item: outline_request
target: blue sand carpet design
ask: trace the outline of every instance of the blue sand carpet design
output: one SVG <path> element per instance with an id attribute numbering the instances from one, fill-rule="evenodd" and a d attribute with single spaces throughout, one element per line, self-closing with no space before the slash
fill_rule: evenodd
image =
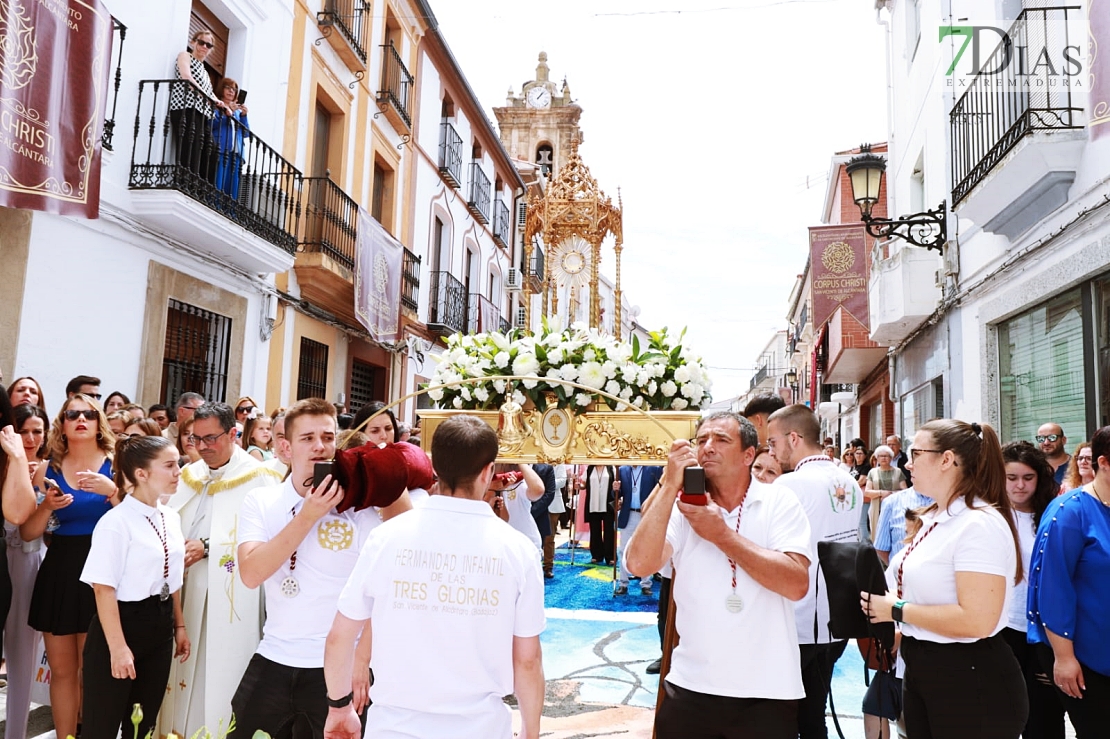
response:
<path id="1" fill-rule="evenodd" d="M 571 564 L 571 549 L 564 545 L 556 549 L 555 557 L 554 578 L 545 580 L 545 607 L 573 610 L 587 610 L 656 613 L 658 608 L 659 583 L 652 582 L 654 593 L 650 596 L 640 595 L 640 581 L 635 579 L 631 581 L 628 595 L 613 596 L 613 569 L 611 565 L 591 565 L 589 549 L 581 547 L 574 551 L 574 565 Z"/>

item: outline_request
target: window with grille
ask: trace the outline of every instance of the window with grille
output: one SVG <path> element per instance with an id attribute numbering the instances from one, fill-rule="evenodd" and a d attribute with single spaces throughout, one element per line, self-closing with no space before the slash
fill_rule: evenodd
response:
<path id="1" fill-rule="evenodd" d="M 171 406 L 183 392 L 197 392 L 210 401 L 226 402 L 228 364 L 231 336 L 231 319 L 170 298 L 168 306 L 160 397 L 161 402 Z"/>
<path id="2" fill-rule="evenodd" d="M 352 412 L 356 412 L 368 403 L 374 401 L 374 381 L 377 368 L 369 364 L 355 360 L 352 365 L 350 380 L 350 398 L 348 407 Z"/>
<path id="3" fill-rule="evenodd" d="M 301 341 L 297 391 L 297 399 L 314 398 L 326 398 L 328 365 L 328 345 L 303 337 Z"/>

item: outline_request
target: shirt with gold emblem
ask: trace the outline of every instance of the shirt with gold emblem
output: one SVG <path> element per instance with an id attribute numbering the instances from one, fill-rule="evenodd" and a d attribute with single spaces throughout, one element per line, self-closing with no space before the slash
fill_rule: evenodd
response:
<path id="1" fill-rule="evenodd" d="M 370 532 L 382 522 L 377 509 L 369 508 L 361 511 L 348 510 L 339 515 L 334 509 L 320 519 L 297 548 L 295 564 L 289 558 L 264 583 L 266 615 L 262 639 L 256 653 L 284 666 L 302 668 L 323 667 L 325 640 L 337 610 L 339 596 L 357 562 L 362 546 Z M 271 541 L 300 513 L 303 500 L 289 479 L 279 486 L 255 489 L 248 493 L 241 508 L 238 535 L 238 543 Z"/>

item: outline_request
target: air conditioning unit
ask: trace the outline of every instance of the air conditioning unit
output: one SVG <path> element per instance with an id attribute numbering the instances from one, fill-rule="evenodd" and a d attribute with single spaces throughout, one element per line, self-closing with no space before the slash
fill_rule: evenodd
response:
<path id="1" fill-rule="evenodd" d="M 512 267 L 507 270 L 506 287 L 509 291 L 520 291 L 522 284 L 522 277 L 521 272 L 518 268 Z"/>
<path id="2" fill-rule="evenodd" d="M 526 309 L 522 306 L 516 307 L 516 312 L 514 324 L 514 328 L 526 329 L 528 328 L 527 324 Z"/>

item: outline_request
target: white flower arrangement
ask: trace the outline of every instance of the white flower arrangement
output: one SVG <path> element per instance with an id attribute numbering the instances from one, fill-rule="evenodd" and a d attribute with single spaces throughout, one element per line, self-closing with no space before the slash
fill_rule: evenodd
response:
<path id="1" fill-rule="evenodd" d="M 540 334 L 529 336 L 515 330 L 508 333 L 491 332 L 472 335 L 456 334 L 448 338 L 447 349 L 428 384 L 430 397 L 439 407 L 466 410 L 497 410 L 506 400 L 506 393 L 512 385 L 514 399 L 522 405 L 529 398 L 540 408 L 546 407 L 545 394 L 554 393 L 560 407 L 581 410 L 595 401 L 603 401 L 616 410 L 627 410 L 630 406 L 654 410 L 697 410 L 710 402 L 711 380 L 701 359 L 684 344 L 685 330 L 674 340 L 665 328 L 652 334 L 647 347 L 641 348 L 638 338 L 626 343 L 578 323 L 567 328 L 551 327 L 545 322 Z M 500 376 L 511 375 L 527 378 L 516 383 L 494 380 L 439 387 L 468 379 Z M 623 399 L 621 404 L 599 394 L 555 382 L 561 379 Z"/>

